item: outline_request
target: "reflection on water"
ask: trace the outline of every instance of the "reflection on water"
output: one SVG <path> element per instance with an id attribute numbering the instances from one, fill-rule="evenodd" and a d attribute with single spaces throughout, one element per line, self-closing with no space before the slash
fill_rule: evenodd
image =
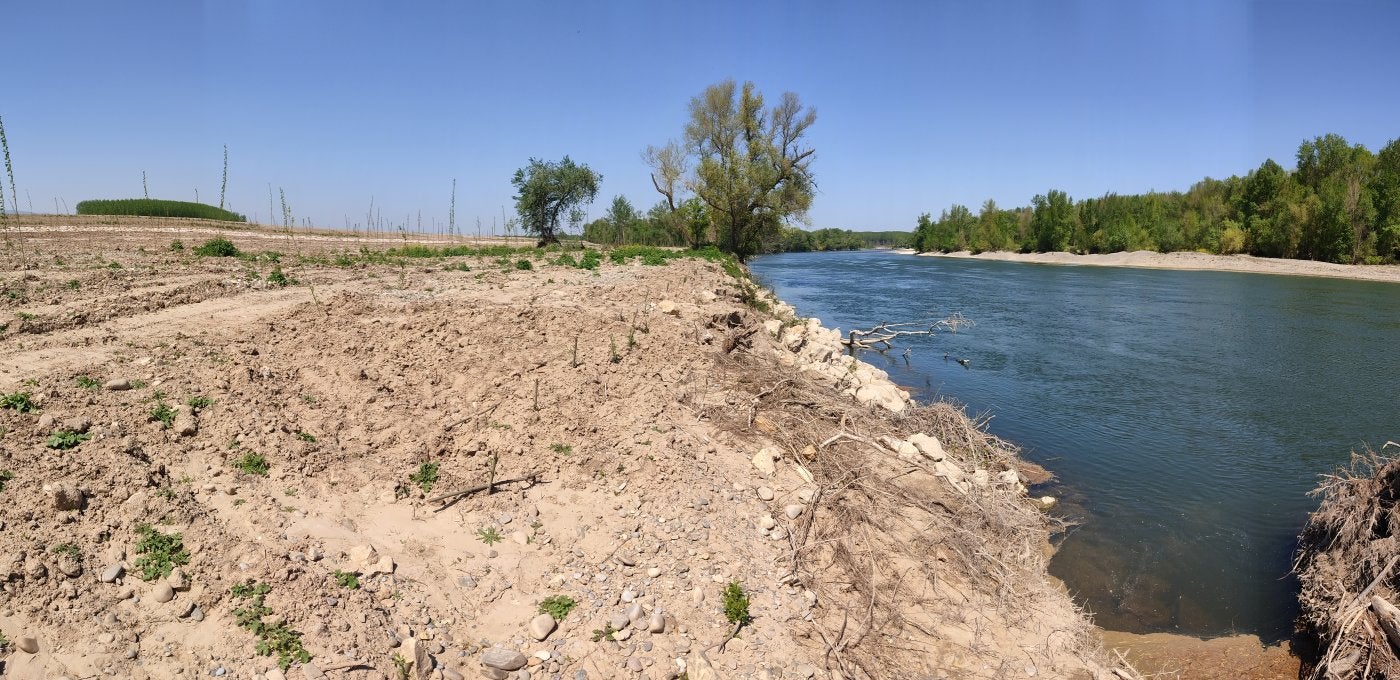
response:
<path id="1" fill-rule="evenodd" d="M 1287 577 L 1294 539 L 1314 501 L 1305 496 L 1320 475 L 1346 463 L 1351 449 L 1400 437 L 1400 404 L 1393 397 L 1400 354 L 1400 285 L 1232 273 L 1056 266 L 914 257 L 882 252 L 777 255 L 756 259 L 751 269 L 799 312 L 847 330 L 887 321 L 933 319 L 959 311 L 977 323 L 961 333 L 908 339 L 909 357 L 868 353 L 863 358 L 888 370 L 896 382 L 919 389 L 921 398 L 950 397 L 992 417 L 992 431 L 1026 448 L 1027 456 L 1056 472 L 1067 511 L 1079 521 L 1050 566 L 1106 628 L 1139 632 L 1170 631 L 1204 636 L 1249 631 L 1273 641 L 1287 636 L 1295 609 L 1294 586 Z M 969 358 L 969 369 L 943 358 Z"/>

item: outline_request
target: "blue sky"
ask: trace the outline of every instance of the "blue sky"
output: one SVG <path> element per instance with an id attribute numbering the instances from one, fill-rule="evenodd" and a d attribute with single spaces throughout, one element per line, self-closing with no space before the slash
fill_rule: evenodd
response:
<path id="1" fill-rule="evenodd" d="M 54 198 L 140 197 L 143 169 L 153 197 L 218 203 L 222 145 L 230 151 L 229 205 L 267 222 L 269 186 L 284 189 L 296 215 L 330 227 L 364 220 L 372 196 L 385 219 L 446 223 L 452 177 L 458 180 L 456 220 L 470 231 L 512 209 L 510 175 L 530 157 L 573 157 L 605 175 L 593 218 L 619 193 L 643 209 L 657 200 L 638 152 L 682 133 L 688 100 L 721 79 L 751 80 L 772 99 L 789 89 L 819 111 L 810 135 L 820 192 L 811 211 L 812 227 L 911 230 L 919 213 L 993 198 L 1002 206 L 1021 205 L 1052 187 L 1077 197 L 1185 188 L 1202 177 L 1243 174 L 1269 156 L 1290 168 L 1299 141 L 1331 131 L 1376 149 L 1400 135 L 1400 2 L 872 2 L 391 2 L 255 0 L 53 2 L 12 0 L 0 6 L 8 47 L 1 107 L 23 208 L 52 212 Z"/>

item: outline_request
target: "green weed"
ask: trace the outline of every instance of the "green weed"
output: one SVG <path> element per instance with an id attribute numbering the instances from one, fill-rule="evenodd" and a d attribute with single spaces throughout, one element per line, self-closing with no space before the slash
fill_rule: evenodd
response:
<path id="1" fill-rule="evenodd" d="M 136 530 L 141 537 L 134 548 L 139 556 L 133 565 L 141 572 L 143 580 L 150 581 L 170 575 L 174 567 L 188 564 L 190 556 L 183 544 L 182 535 L 178 533 L 164 534 L 145 523 L 137 525 Z"/>
<path id="2" fill-rule="evenodd" d="M 235 468 L 245 473 L 261 476 L 267 476 L 270 466 L 266 458 L 261 454 L 250 451 L 234 463 Z"/>
<path id="3" fill-rule="evenodd" d="M 555 443 L 550 446 L 550 448 L 554 453 L 566 456 L 570 455 L 572 453 L 572 449 L 571 445 L 560 443 Z"/>
<path id="4" fill-rule="evenodd" d="M 317 442 L 317 438 L 313 435 L 309 433 L 298 430 L 295 434 L 296 437 L 301 440 L 306 442 L 313 443 Z"/>
<path id="5" fill-rule="evenodd" d="M 203 395 L 196 395 L 187 399 L 186 403 L 191 409 L 197 411 L 211 406 L 214 402 L 211 398 Z"/>
<path id="6" fill-rule="evenodd" d="M 81 287 L 81 282 L 76 279 L 73 279 L 66 282 L 65 286 L 71 290 L 79 290 Z"/>
<path id="7" fill-rule="evenodd" d="M 293 662 L 308 663 L 312 658 L 301 642 L 301 633 L 289 627 L 285 621 L 272 625 L 263 620 L 274 612 L 265 604 L 265 598 L 271 589 L 271 585 L 250 581 L 244 584 L 235 585 L 230 592 L 234 599 L 250 601 L 247 606 L 237 608 L 233 611 L 237 624 L 253 633 L 258 639 L 255 648 L 256 653 L 263 656 L 276 655 L 278 667 L 285 671 Z"/>
<path id="8" fill-rule="evenodd" d="M 749 610 L 750 601 L 742 586 L 736 581 L 731 581 L 726 587 L 722 594 L 724 615 L 730 623 L 741 627 L 749 624 L 752 620 Z"/>
<path id="9" fill-rule="evenodd" d="M 75 378 L 75 384 L 82 389 L 95 390 L 99 388 L 102 384 L 97 380 L 85 375 L 80 375 Z"/>
<path id="10" fill-rule="evenodd" d="M 163 395 L 158 393 L 155 405 L 149 413 L 149 421 L 159 421 L 162 425 L 162 429 L 168 429 L 172 424 L 178 412 L 163 400 Z"/>
<path id="11" fill-rule="evenodd" d="M 39 411 L 38 406 L 33 403 L 29 392 L 18 392 L 14 393 L 0 395 L 0 408 L 4 408 L 24 413 Z"/>
<path id="12" fill-rule="evenodd" d="M 576 601 L 567 596 L 561 595 L 557 595 L 541 601 L 538 612 L 548 614 L 556 621 L 563 621 L 567 616 L 577 605 Z"/>
<path id="13" fill-rule="evenodd" d="M 6 483 L 15 478 L 14 474 L 8 470 L 0 470 L 0 491 L 4 490 Z"/>
<path id="14" fill-rule="evenodd" d="M 429 493 L 438 479 L 439 471 L 439 464 L 432 462 L 421 464 L 417 471 L 409 476 L 409 481 L 418 485 L 425 494 Z"/>
<path id="15" fill-rule="evenodd" d="M 502 537 L 493 526 L 477 530 L 478 539 L 487 545 L 492 545 L 501 541 Z"/>
<path id="16" fill-rule="evenodd" d="M 173 252 L 182 252 L 185 247 L 182 241 L 177 239 L 172 241 L 168 249 Z"/>
<path id="17" fill-rule="evenodd" d="M 46 441 L 46 447 L 53 449 L 62 450 L 71 449 L 76 447 L 83 442 L 89 439 L 90 435 L 67 430 L 59 430 L 52 433 Z"/>
<path id="18" fill-rule="evenodd" d="M 350 590 L 355 590 L 360 588 L 360 583 L 357 576 L 354 572 L 348 572 L 337 570 L 334 573 L 334 577 L 338 585 Z"/>
<path id="19" fill-rule="evenodd" d="M 221 237 L 217 237 L 207 241 L 202 245 L 193 250 L 196 255 L 204 257 L 236 257 L 240 255 L 240 252 L 232 242 L 225 238 Z"/>

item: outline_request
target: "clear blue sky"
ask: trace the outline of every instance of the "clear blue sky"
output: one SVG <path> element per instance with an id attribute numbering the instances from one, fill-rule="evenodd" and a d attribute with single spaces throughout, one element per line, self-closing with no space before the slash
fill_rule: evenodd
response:
<path id="1" fill-rule="evenodd" d="M 689 99 L 721 79 L 751 80 L 767 95 L 793 90 L 819 111 L 811 136 L 820 191 L 811 212 L 814 227 L 911 230 L 919 213 L 993 198 L 1002 206 L 1025 205 L 1034 194 L 1060 187 L 1075 197 L 1185 188 L 1202 177 L 1243 174 L 1269 156 L 1290 168 L 1299 141 L 1331 131 L 1376 149 L 1400 134 L 1400 2 L 1370 2 L 932 2 L 871 4 L 854 2 L 428 2 L 277 0 L 68 1 L 13 0 L 0 5 L 7 46 L 0 109 L 9 138 L 22 206 L 52 212 L 54 198 L 140 197 L 143 169 L 153 197 L 218 202 L 222 145 L 230 149 L 229 202 L 234 209 L 268 221 L 268 185 L 284 188 L 296 215 L 330 227 L 364 219 L 372 195 L 386 219 L 446 220 L 451 179 L 458 179 L 457 220 L 470 228 L 512 209 L 510 175 L 531 156 L 554 160 L 568 154 L 605 175 L 593 218 L 619 193 L 644 210 L 656 200 L 638 151 L 681 135 Z"/>

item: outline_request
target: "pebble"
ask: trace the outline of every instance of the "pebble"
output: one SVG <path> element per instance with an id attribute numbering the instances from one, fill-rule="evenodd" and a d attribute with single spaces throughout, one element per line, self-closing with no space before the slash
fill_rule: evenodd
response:
<path id="1" fill-rule="evenodd" d="M 621 631 L 629 625 L 630 620 L 625 612 L 620 612 L 612 615 L 609 621 L 612 628 L 617 631 Z"/>
<path id="2" fill-rule="evenodd" d="M 529 628 L 531 635 L 538 641 L 543 641 L 556 629 L 557 625 L 556 621 L 548 614 L 540 614 L 530 621 Z"/>
<path id="3" fill-rule="evenodd" d="M 643 672 L 644 668 L 639 658 L 635 657 L 632 657 L 627 660 L 626 666 L 628 670 L 634 673 L 638 673 Z"/>
<path id="4" fill-rule="evenodd" d="M 757 490 L 757 494 L 761 501 L 772 501 L 774 497 L 774 491 L 770 487 L 764 486 L 760 486 Z"/>
<path id="5" fill-rule="evenodd" d="M 104 385 L 104 389 L 111 391 L 122 391 L 131 389 L 131 385 L 129 380 L 125 378 L 118 378 L 107 381 Z"/>
<path id="6" fill-rule="evenodd" d="M 172 571 L 168 581 L 171 587 L 177 590 L 182 590 L 188 587 L 189 583 L 187 576 L 182 568 L 176 566 Z"/>
<path id="7" fill-rule="evenodd" d="M 524 655 L 515 650 L 493 647 L 481 653 L 481 662 L 485 667 L 509 671 L 518 670 L 526 665 L 527 659 Z"/>
<path id="8" fill-rule="evenodd" d="M 21 637 L 16 641 L 16 645 L 20 650 L 30 654 L 34 654 L 38 652 L 39 647 L 37 639 L 33 637 Z"/>
<path id="9" fill-rule="evenodd" d="M 776 520 L 770 515 L 766 515 L 760 518 L 759 523 L 760 528 L 766 531 L 776 527 Z"/>
<path id="10" fill-rule="evenodd" d="M 785 507 L 785 514 L 791 519 L 795 519 L 801 515 L 804 510 L 804 506 L 799 504 L 790 504 Z"/>
<path id="11" fill-rule="evenodd" d="M 659 576 L 662 572 L 661 568 L 656 567 L 652 567 L 647 570 L 647 575 L 651 578 L 655 578 Z"/>
<path id="12" fill-rule="evenodd" d="M 154 588 L 152 592 L 152 596 L 155 601 L 159 603 L 163 603 L 168 602 L 174 598 L 174 590 L 170 584 L 165 581 L 160 581 Z"/>
<path id="13" fill-rule="evenodd" d="M 637 623 L 644 615 L 644 611 L 640 603 L 633 603 L 627 610 L 626 615 L 631 623 Z"/>
<path id="14" fill-rule="evenodd" d="M 107 567 L 101 572 L 100 579 L 103 583 L 112 583 L 118 580 L 123 575 L 124 570 L 121 564 L 112 564 Z"/>
<path id="15" fill-rule="evenodd" d="M 462 674 L 452 669 L 443 669 L 442 673 L 444 680 L 464 680 Z"/>
<path id="16" fill-rule="evenodd" d="M 576 672 L 574 676 L 575 680 L 587 680 L 588 676 L 586 670 L 581 669 Z"/>
<path id="17" fill-rule="evenodd" d="M 624 603 L 629 603 L 633 602 L 636 598 L 636 593 L 631 590 L 624 590 L 621 595 L 621 601 Z"/>
<path id="18" fill-rule="evenodd" d="M 471 575 L 464 574 L 457 577 L 457 583 L 461 588 L 472 589 L 477 586 L 477 582 Z"/>

